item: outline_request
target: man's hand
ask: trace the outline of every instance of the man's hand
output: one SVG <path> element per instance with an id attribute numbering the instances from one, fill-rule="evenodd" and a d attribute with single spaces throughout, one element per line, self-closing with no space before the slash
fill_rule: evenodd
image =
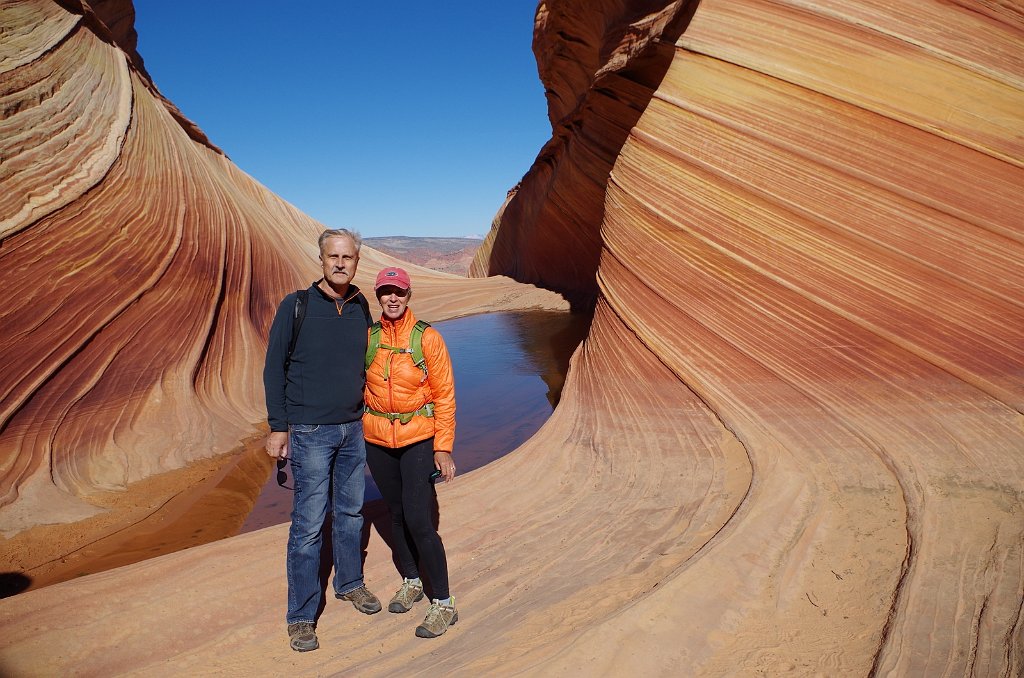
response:
<path id="1" fill-rule="evenodd" d="M 266 439 L 265 448 L 269 456 L 276 459 L 283 459 L 288 457 L 288 432 L 271 432 Z"/>

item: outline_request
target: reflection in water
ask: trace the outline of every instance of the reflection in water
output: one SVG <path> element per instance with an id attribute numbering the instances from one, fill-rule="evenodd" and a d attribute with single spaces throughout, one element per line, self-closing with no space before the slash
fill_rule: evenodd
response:
<path id="1" fill-rule="evenodd" d="M 532 436 L 550 415 L 560 396 L 571 355 L 587 332 L 591 320 L 589 316 L 547 311 L 484 314 L 435 323 L 434 327 L 443 335 L 453 361 L 457 402 L 455 456 L 461 474 L 481 466 L 513 450 Z M 288 521 L 291 508 L 291 492 L 278 486 L 277 473 L 273 473 L 240 532 L 247 532 Z M 366 501 L 379 500 L 380 494 L 367 472 Z"/>
<path id="2" fill-rule="evenodd" d="M 456 384 L 457 411 L 455 453 L 460 473 L 475 469 L 513 450 L 532 436 L 549 417 L 560 396 L 570 356 L 589 328 L 589 317 L 554 312 L 491 313 L 437 323 L 452 355 Z"/>

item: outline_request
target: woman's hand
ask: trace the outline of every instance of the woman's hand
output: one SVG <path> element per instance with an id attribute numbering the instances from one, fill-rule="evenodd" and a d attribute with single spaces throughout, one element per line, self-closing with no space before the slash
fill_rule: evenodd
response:
<path id="1" fill-rule="evenodd" d="M 444 451 L 434 451 L 434 459 L 435 467 L 441 471 L 441 477 L 445 482 L 449 482 L 455 477 L 456 468 L 450 452 Z"/>

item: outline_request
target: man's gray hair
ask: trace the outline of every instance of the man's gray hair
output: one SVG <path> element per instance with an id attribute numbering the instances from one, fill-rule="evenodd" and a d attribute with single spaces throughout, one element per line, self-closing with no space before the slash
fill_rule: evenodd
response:
<path id="1" fill-rule="evenodd" d="M 323 254 L 326 241 L 330 238 L 335 237 L 348 237 L 354 242 L 357 255 L 360 252 L 362 239 L 358 232 L 346 229 L 327 229 L 319 236 L 318 245 L 320 253 Z"/>

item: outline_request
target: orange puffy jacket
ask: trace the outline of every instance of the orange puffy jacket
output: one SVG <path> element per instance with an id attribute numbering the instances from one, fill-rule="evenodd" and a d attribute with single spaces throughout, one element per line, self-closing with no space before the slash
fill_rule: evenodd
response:
<path id="1" fill-rule="evenodd" d="M 455 434 L 455 406 L 454 381 L 449 354 L 440 333 L 432 327 L 428 327 L 422 335 L 422 348 L 427 369 L 426 380 L 422 370 L 414 364 L 411 354 L 394 352 L 382 347 L 378 349 L 366 373 L 365 402 L 368 409 L 384 413 L 406 413 L 418 410 L 428 403 L 434 403 L 433 418 L 417 414 L 404 424 L 397 418 L 393 419 L 368 412 L 363 415 L 364 435 L 367 441 L 387 448 L 399 448 L 434 436 L 434 450 L 451 452 Z M 408 348 L 410 344 L 410 334 L 417 320 L 409 307 L 396 322 L 382 316 L 380 342 L 390 346 Z M 389 379 L 384 379 L 385 367 L 390 362 Z"/>

